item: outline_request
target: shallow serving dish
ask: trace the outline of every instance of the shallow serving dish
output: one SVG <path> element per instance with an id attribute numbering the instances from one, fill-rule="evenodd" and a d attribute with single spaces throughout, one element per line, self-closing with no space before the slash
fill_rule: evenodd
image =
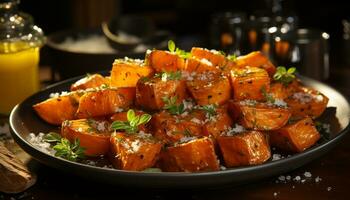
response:
<path id="1" fill-rule="evenodd" d="M 342 94 L 329 86 L 309 78 L 301 77 L 302 82 L 306 85 L 315 88 L 330 98 L 327 110 L 319 120 L 325 123 L 329 123 L 331 127 L 331 133 L 329 138 L 320 140 L 316 145 L 304 152 L 274 161 L 270 160 L 263 164 L 255 166 L 250 166 L 235 168 L 230 168 L 220 171 L 195 173 L 175 172 L 136 172 L 119 170 L 115 169 L 98 167 L 70 161 L 53 156 L 42 151 L 30 143 L 28 137 L 30 133 L 49 132 L 58 128 L 48 124 L 39 118 L 32 108 L 32 105 L 41 101 L 49 97 L 49 94 L 62 91 L 68 91 L 71 84 L 82 77 L 77 77 L 53 85 L 33 95 L 14 108 L 10 116 L 10 123 L 12 135 L 17 143 L 28 153 L 37 160 L 49 166 L 75 174 L 88 179 L 101 181 L 108 183 L 117 185 L 141 187 L 162 188 L 185 188 L 212 187 L 224 185 L 234 185 L 246 183 L 260 179 L 277 175 L 293 170 L 305 164 L 326 153 L 338 143 L 350 129 L 349 123 L 350 113 L 350 108 L 349 104 Z"/>

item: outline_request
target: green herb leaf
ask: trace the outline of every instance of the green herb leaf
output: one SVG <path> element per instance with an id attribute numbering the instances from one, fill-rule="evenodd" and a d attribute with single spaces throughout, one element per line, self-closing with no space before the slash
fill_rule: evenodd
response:
<path id="1" fill-rule="evenodd" d="M 181 80 L 182 76 L 182 75 L 181 71 L 178 71 L 174 72 L 165 72 L 157 73 L 153 76 L 156 78 L 161 78 L 162 81 L 173 80 Z"/>
<path id="2" fill-rule="evenodd" d="M 280 82 L 284 85 L 286 86 L 296 78 L 295 74 L 294 73 L 296 72 L 296 68 L 293 67 L 288 69 L 288 70 L 284 67 L 282 66 L 278 66 L 276 72 L 273 77 L 274 80 Z"/>
<path id="3" fill-rule="evenodd" d="M 264 96 L 266 102 L 274 104 L 272 103 L 275 103 L 275 100 L 273 96 L 271 96 L 273 95 L 267 92 L 265 87 L 263 87 L 265 86 L 261 87 L 261 91 L 263 96 Z"/>
<path id="4" fill-rule="evenodd" d="M 168 48 L 170 52 L 175 52 L 175 46 L 176 48 L 174 41 L 170 40 L 168 42 Z"/>
<path id="5" fill-rule="evenodd" d="M 189 52 L 187 52 L 176 47 L 175 43 L 173 42 L 175 41 L 169 40 L 168 43 L 168 48 L 170 52 L 175 53 L 181 57 L 181 58 L 186 59 L 190 57 L 191 57 L 191 53 Z"/>
<path id="6" fill-rule="evenodd" d="M 205 105 L 199 108 L 204 111 L 205 111 L 209 119 L 217 115 L 216 108 L 217 106 L 213 104 L 209 105 Z"/>
<path id="7" fill-rule="evenodd" d="M 59 133 L 54 132 L 50 132 L 44 136 L 44 141 L 50 143 L 60 142 L 62 137 L 61 136 Z"/>
<path id="8" fill-rule="evenodd" d="M 151 119 L 151 115 L 147 114 L 137 115 L 136 117 L 135 111 L 131 109 L 129 109 L 127 113 L 127 121 L 114 121 L 111 126 L 112 129 L 117 130 L 123 130 L 127 133 L 131 133 L 129 134 L 136 133 L 138 130 L 138 126 L 144 124 L 148 123 Z"/>
<path id="9" fill-rule="evenodd" d="M 231 54 L 227 56 L 227 60 L 228 58 L 230 61 L 234 61 L 233 62 L 237 60 L 237 56 L 235 54 Z"/>
<path id="10" fill-rule="evenodd" d="M 150 78 L 148 77 L 141 77 L 139 80 L 144 83 L 145 82 L 150 81 Z"/>
<path id="11" fill-rule="evenodd" d="M 191 137 L 192 136 L 192 132 L 188 129 L 186 128 L 184 131 L 184 135 L 187 137 Z"/>
<path id="12" fill-rule="evenodd" d="M 170 98 L 167 96 L 163 97 L 162 98 L 162 99 L 165 104 L 165 107 L 164 105 L 163 109 L 168 110 L 169 113 L 173 115 L 182 114 L 185 110 L 184 104 L 183 103 L 177 104 L 177 96 L 170 97 Z"/>
<path id="13" fill-rule="evenodd" d="M 75 139 L 73 145 L 68 139 L 64 138 L 60 138 L 62 139 L 52 148 L 56 151 L 55 156 L 61 157 L 71 161 L 78 161 L 76 160 L 85 158 L 85 148 L 81 147 L 80 148 L 80 143 L 79 139 Z"/>

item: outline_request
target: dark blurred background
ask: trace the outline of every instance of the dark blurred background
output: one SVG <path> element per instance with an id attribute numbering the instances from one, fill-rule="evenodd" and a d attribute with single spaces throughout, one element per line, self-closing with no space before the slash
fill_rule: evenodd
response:
<path id="1" fill-rule="evenodd" d="M 74 28 L 98 27 L 103 20 L 111 19 L 113 15 L 127 14 L 132 13 L 143 14 L 152 18 L 155 22 L 158 28 L 163 28 L 168 29 L 180 35 L 193 34 L 206 35 L 211 15 L 218 12 L 227 11 L 242 11 L 250 15 L 260 10 L 271 11 L 272 0 L 246 0 L 242 1 L 233 0 L 229 1 L 223 0 L 208 1 L 200 0 L 101 0 L 61 0 L 57 1 L 35 0 L 22 0 L 20 7 L 24 11 L 33 15 L 37 24 L 44 29 L 47 34 L 63 29 Z M 299 27 L 312 27 L 319 28 L 330 33 L 334 38 L 342 36 L 342 28 L 341 19 L 350 19 L 350 7 L 348 1 L 332 0 L 334 1 L 304 0 L 285 0 L 281 2 L 282 4 L 284 13 L 295 13 L 299 18 Z"/>
<path id="2" fill-rule="evenodd" d="M 210 20 L 214 14 L 227 11 L 234 12 L 238 11 L 245 13 L 247 17 L 261 13 L 269 15 L 274 11 L 273 5 L 280 5 L 279 11 L 284 15 L 290 15 L 297 16 L 299 29 L 304 27 L 319 29 L 330 33 L 330 58 L 331 62 L 344 60 L 344 55 L 347 55 L 347 51 L 344 52 L 344 46 L 344 28 L 342 24 L 342 20 L 350 21 L 350 5 L 345 1 L 335 0 L 331 1 L 307 0 L 235 0 L 228 1 L 222 0 L 207 1 L 201 0 L 61 0 L 57 1 L 37 0 L 22 0 L 20 6 L 21 10 L 30 14 L 35 18 L 35 23 L 43 29 L 46 35 L 49 35 L 60 30 L 71 29 L 97 28 L 101 26 L 101 22 L 106 21 L 124 14 L 139 14 L 144 15 L 152 19 L 158 29 L 163 29 L 171 31 L 179 41 L 189 41 L 187 44 L 179 42 L 179 46 L 186 49 L 193 45 L 211 48 L 209 40 L 209 32 Z"/>

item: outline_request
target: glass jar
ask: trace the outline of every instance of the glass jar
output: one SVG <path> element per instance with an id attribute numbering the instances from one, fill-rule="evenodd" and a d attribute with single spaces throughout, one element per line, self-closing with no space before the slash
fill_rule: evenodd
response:
<path id="1" fill-rule="evenodd" d="M 1 96 L 0 101 L 0 114 L 8 115 L 13 107 L 35 92 L 39 90 L 38 63 L 39 65 L 39 49 L 43 44 L 45 39 L 42 30 L 34 24 L 31 16 L 27 14 L 18 11 L 19 0 L 0 0 L 0 84 L 0 92 Z"/>

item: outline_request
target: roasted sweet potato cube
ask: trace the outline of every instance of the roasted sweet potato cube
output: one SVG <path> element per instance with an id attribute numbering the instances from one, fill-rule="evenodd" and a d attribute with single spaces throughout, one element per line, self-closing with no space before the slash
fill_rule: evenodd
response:
<path id="1" fill-rule="evenodd" d="M 214 104 L 221 105 L 225 103 L 230 99 L 231 95 L 231 88 L 229 80 L 227 77 L 217 73 L 209 72 L 199 73 L 194 75 L 192 80 L 187 80 L 186 84 L 192 96 L 199 105 L 203 105 Z"/>
<path id="2" fill-rule="evenodd" d="M 286 151 L 295 152 L 301 152 L 309 148 L 315 144 L 319 139 L 320 135 L 315 126 L 311 118 L 307 117 L 292 124 L 287 125 L 277 130 L 270 132 L 270 141 L 271 145 Z"/>
<path id="3" fill-rule="evenodd" d="M 264 96 L 262 90 L 263 89 L 264 89 L 269 92 L 270 84 L 270 79 L 268 73 L 263 69 L 262 69 L 255 67 L 246 67 L 244 68 L 243 68 L 231 70 L 231 83 L 233 91 L 233 98 L 237 101 L 247 99 L 260 100 L 264 100 Z"/>
<path id="4" fill-rule="evenodd" d="M 51 124 L 56 125 L 61 125 L 62 121 L 68 120 L 75 119 L 75 114 L 78 109 L 80 96 L 84 93 L 76 92 L 71 92 L 63 95 L 57 95 L 57 97 L 53 97 L 46 100 L 37 104 L 33 105 L 33 107 L 37 114 L 45 121 Z"/>
<path id="5" fill-rule="evenodd" d="M 89 88 L 97 88 L 103 85 L 108 86 L 110 85 L 110 79 L 102 76 L 103 75 L 97 74 L 91 74 L 93 75 L 88 75 L 85 77 L 77 81 L 73 84 L 72 84 L 70 89 L 71 91 L 80 90 L 85 90 Z"/>
<path id="6" fill-rule="evenodd" d="M 185 60 L 175 53 L 167 51 L 157 50 L 153 50 L 147 55 L 146 60 L 147 65 L 151 66 L 156 72 L 173 72 L 184 69 L 185 67 Z"/>
<path id="7" fill-rule="evenodd" d="M 143 60 L 124 58 L 126 59 L 118 59 L 113 63 L 113 67 L 111 73 L 111 86 L 114 87 L 136 87 L 136 84 L 138 80 L 142 77 L 147 77 L 152 75 L 153 74 L 153 70 L 154 69 L 149 66 L 144 65 Z"/>
<path id="8" fill-rule="evenodd" d="M 217 141 L 219 145 L 226 167 L 234 167 L 252 165 L 262 164 L 270 158 L 271 154 L 269 144 L 265 134 L 261 132 L 257 131 L 249 131 L 247 132 L 239 133 L 231 135 L 222 135 L 217 138 Z"/>
<path id="9" fill-rule="evenodd" d="M 270 76 L 273 76 L 276 71 L 276 68 L 267 57 L 260 52 L 258 51 L 254 51 L 256 52 L 252 52 L 246 55 L 237 57 L 236 62 L 236 66 L 239 68 L 245 68 L 246 66 L 255 67 L 261 68 L 267 71 Z"/>
<path id="10" fill-rule="evenodd" d="M 224 131 L 229 127 L 232 125 L 232 120 L 228 113 L 227 114 L 227 109 L 223 107 L 219 107 L 221 108 L 216 108 L 215 111 L 216 113 L 212 116 L 208 113 L 206 113 L 206 118 L 205 123 L 203 129 L 205 135 L 210 135 L 216 138 Z"/>
<path id="11" fill-rule="evenodd" d="M 247 100 L 238 102 L 229 101 L 228 105 L 229 107 L 229 111 L 233 119 L 238 121 L 241 125 L 248 129 L 261 130 L 261 131 L 272 130 L 276 130 L 284 126 L 288 121 L 291 115 L 289 109 L 282 104 L 281 105 L 275 104 L 257 102 L 252 100 Z"/>
<path id="12" fill-rule="evenodd" d="M 183 137 L 202 136 L 203 132 L 202 125 L 204 120 L 204 116 L 202 112 L 189 112 L 191 113 L 186 112 L 181 115 L 172 115 L 166 111 L 162 111 L 162 112 L 154 114 L 151 120 L 151 124 L 154 136 L 158 139 L 162 141 L 167 144 L 171 144 L 180 141 Z"/>
<path id="13" fill-rule="evenodd" d="M 148 168 L 153 167 L 159 157 L 160 152 L 162 147 L 162 143 L 154 139 L 151 134 L 141 133 L 135 134 L 117 133 L 112 135 L 110 139 L 111 145 L 112 156 L 111 161 L 114 166 L 119 169 L 125 170 L 136 171 L 141 171 Z"/>
<path id="14" fill-rule="evenodd" d="M 216 73 L 220 73 L 221 71 L 219 67 L 212 64 L 211 62 L 204 58 L 198 59 L 200 58 L 193 57 L 191 57 L 187 59 L 186 66 L 184 70 L 185 71 L 190 72 L 194 72 L 199 73 L 212 71 Z"/>
<path id="15" fill-rule="evenodd" d="M 271 94 L 273 98 L 278 99 L 284 100 L 285 99 L 291 95 L 299 90 L 300 86 L 300 84 L 298 80 L 295 80 L 293 81 L 287 85 L 283 84 L 279 82 L 275 82 L 271 83 L 269 93 Z"/>
<path id="16" fill-rule="evenodd" d="M 186 172 L 209 171 L 214 171 L 219 170 L 219 162 L 217 157 L 215 153 L 213 141 L 207 137 L 203 137 L 205 138 L 194 139 L 187 142 L 177 144 L 177 145 L 169 147 L 162 151 L 161 156 L 159 163 L 160 166 L 163 171 L 177 172 L 182 171 Z"/>
<path id="17" fill-rule="evenodd" d="M 285 100 L 288 105 L 290 108 L 292 113 L 292 117 L 295 119 L 300 119 L 309 116 L 314 119 L 318 117 L 323 113 L 327 106 L 329 99 L 324 95 L 316 90 L 309 88 L 305 87 L 301 87 L 299 91 L 294 93 L 287 98 Z"/>
<path id="18" fill-rule="evenodd" d="M 163 98 L 167 97 L 170 98 L 176 96 L 177 102 L 181 102 L 185 99 L 186 95 L 186 85 L 184 80 L 165 80 L 165 81 L 160 78 L 156 78 L 152 78 L 148 80 L 142 79 L 138 81 L 136 88 L 136 104 L 142 108 L 148 110 L 159 110 L 163 108 L 165 104 L 164 103 Z"/>
<path id="19" fill-rule="evenodd" d="M 109 129 L 110 125 L 108 121 L 104 121 L 91 119 L 80 119 L 76 120 L 69 120 L 62 122 L 61 135 L 66 138 L 72 142 L 76 139 L 79 139 L 80 143 L 80 146 L 85 148 L 85 155 L 90 156 L 98 156 L 107 154 L 109 150 L 110 143 L 109 143 L 112 130 Z"/>
<path id="20" fill-rule="evenodd" d="M 109 115 L 114 113 L 121 109 L 125 109 L 132 105 L 135 95 L 135 88 L 107 88 L 105 89 L 100 89 L 92 90 L 87 92 L 80 98 L 79 105 L 76 115 L 77 118 L 86 118 L 102 116 Z"/>
<path id="21" fill-rule="evenodd" d="M 219 52 L 220 51 L 213 50 L 209 50 L 204 48 L 194 47 L 191 50 L 191 52 L 192 56 L 197 58 L 200 59 L 205 59 L 211 63 L 212 63 L 213 66 L 217 66 L 221 67 L 225 65 L 227 61 L 226 56 Z"/>

